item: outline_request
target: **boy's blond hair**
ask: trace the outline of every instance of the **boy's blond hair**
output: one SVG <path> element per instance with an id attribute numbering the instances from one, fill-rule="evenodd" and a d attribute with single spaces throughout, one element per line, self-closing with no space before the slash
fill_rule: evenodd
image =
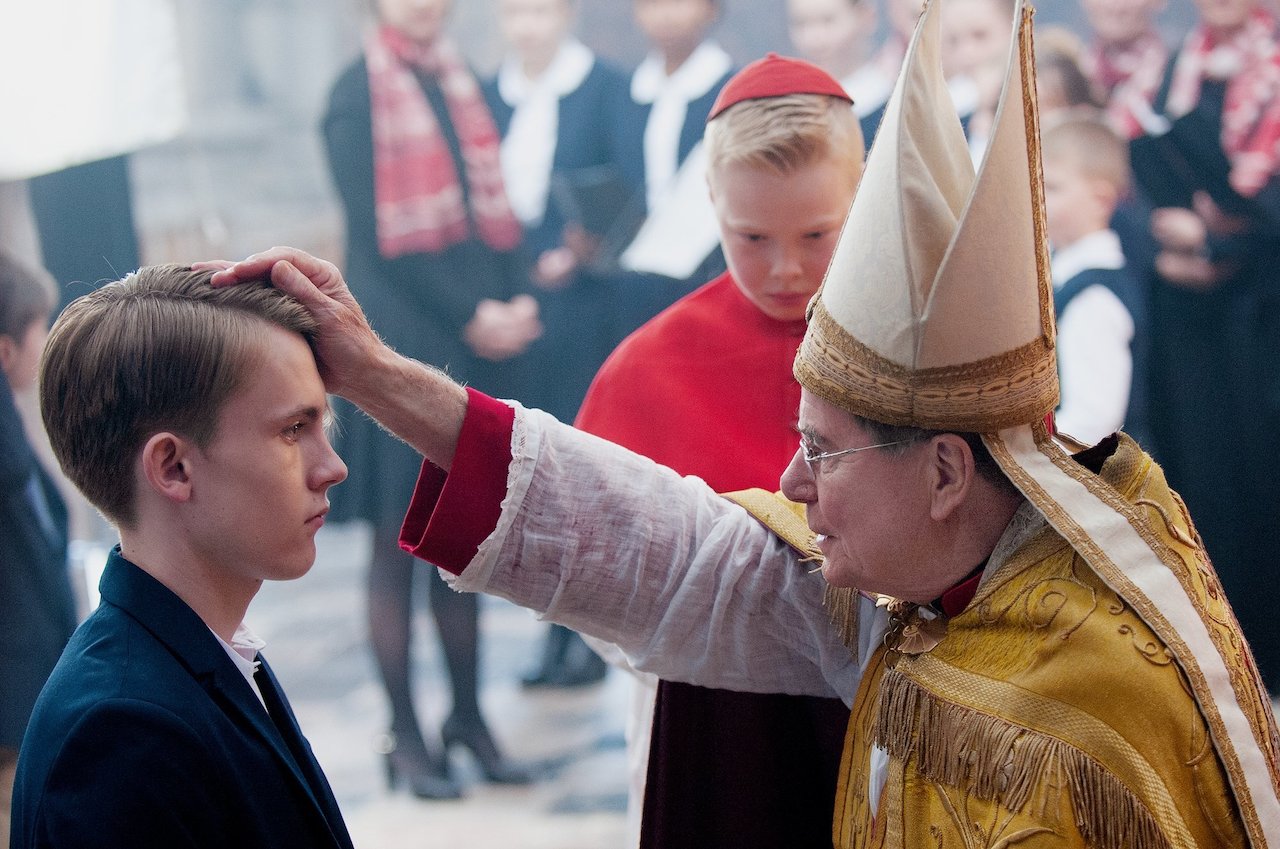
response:
<path id="1" fill-rule="evenodd" d="M 745 100 L 727 109 L 708 123 L 704 137 L 708 153 L 708 176 L 713 179 L 719 168 L 736 163 L 785 175 L 829 157 L 846 164 L 855 176 L 860 173 L 865 151 L 860 124 L 849 102 L 836 97 L 818 94 L 792 94 L 782 96 Z"/>
<path id="2" fill-rule="evenodd" d="M 311 344 L 316 324 L 296 300 L 262 282 L 215 289 L 209 283 L 212 271 L 196 271 L 176 265 L 148 266 L 71 303 L 54 324 L 42 357 L 40 373 L 41 412 L 55 455 L 67 476 L 111 522 L 132 528 L 136 520 L 133 464 L 139 451 L 152 435 L 167 430 L 205 447 L 215 435 L 222 406 L 241 385 L 260 352 L 266 324 L 298 333 Z"/>
<path id="3" fill-rule="evenodd" d="M 1042 131 L 1042 152 L 1046 165 L 1065 159 L 1085 177 L 1103 180 L 1114 189 L 1118 198 L 1127 195 L 1131 182 L 1128 148 L 1124 140 L 1098 116 L 1081 116 L 1075 115 L 1046 125 Z"/>

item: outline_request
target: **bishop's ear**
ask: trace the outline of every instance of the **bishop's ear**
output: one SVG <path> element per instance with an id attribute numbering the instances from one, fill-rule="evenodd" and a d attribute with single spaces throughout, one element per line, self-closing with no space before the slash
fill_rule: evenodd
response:
<path id="1" fill-rule="evenodd" d="M 930 516 L 935 521 L 943 521 L 951 517 L 964 503 L 973 484 L 976 468 L 972 450 L 961 435 L 950 433 L 943 433 L 934 437 L 929 443 L 930 483 Z"/>
<path id="2" fill-rule="evenodd" d="M 192 445 L 188 440 L 169 432 L 161 432 L 152 435 L 144 445 L 141 455 L 141 471 L 147 486 L 158 495 L 173 502 L 187 502 L 191 496 L 192 484 L 189 465 Z"/>

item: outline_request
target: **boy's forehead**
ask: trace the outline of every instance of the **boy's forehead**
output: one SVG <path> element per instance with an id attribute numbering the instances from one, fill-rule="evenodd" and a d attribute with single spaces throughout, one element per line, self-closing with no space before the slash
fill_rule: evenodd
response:
<path id="1" fill-rule="evenodd" d="M 708 167 L 708 183 L 732 219 L 749 219 L 758 225 L 768 222 L 784 230 L 788 227 L 809 227 L 819 222 L 792 220 L 778 215 L 778 208 L 799 206 L 808 211 L 806 217 L 836 217 L 843 220 L 856 189 L 861 170 L 861 163 L 852 157 L 845 156 L 843 150 L 834 149 L 781 173 L 771 165 L 753 163 L 749 160 L 714 162 Z M 771 202 L 766 206 L 758 196 L 766 191 Z"/>
<path id="2" fill-rule="evenodd" d="M 263 399 L 273 399 L 279 407 L 286 408 L 297 404 L 299 398 L 310 398 L 312 404 L 322 406 L 326 403 L 322 381 L 311 346 L 302 334 L 264 321 L 262 330 L 255 333 L 252 347 L 245 358 L 244 369 L 238 394 L 256 391 Z"/>

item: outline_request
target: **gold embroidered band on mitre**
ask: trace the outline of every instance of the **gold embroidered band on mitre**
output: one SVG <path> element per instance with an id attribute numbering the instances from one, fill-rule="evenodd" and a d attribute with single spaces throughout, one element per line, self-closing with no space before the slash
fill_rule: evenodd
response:
<path id="1" fill-rule="evenodd" d="M 794 375 L 805 389 L 847 411 L 884 424 L 969 432 L 992 432 L 1043 419 L 1058 403 L 1058 382 L 1052 336 L 1042 337 L 1020 347 L 980 361 L 936 368 L 915 369 L 892 362 L 858 341 L 832 318 L 818 297 L 809 309 L 809 326 L 794 363 Z"/>

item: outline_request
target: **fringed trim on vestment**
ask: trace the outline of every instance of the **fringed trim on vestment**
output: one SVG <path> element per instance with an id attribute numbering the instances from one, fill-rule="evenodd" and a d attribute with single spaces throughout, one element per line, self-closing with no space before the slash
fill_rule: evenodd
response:
<path id="1" fill-rule="evenodd" d="M 856 659 L 858 659 L 859 645 L 859 612 L 860 594 L 857 589 L 846 587 L 837 587 L 827 584 L 824 590 L 824 605 L 844 645 L 850 649 Z"/>
<path id="2" fill-rule="evenodd" d="M 1100 849 L 1169 849 L 1169 843 L 1148 808 L 1117 778 L 1101 764 L 1078 749 L 1055 738 L 943 700 L 897 670 L 887 670 L 881 682 L 878 714 L 872 731 L 875 743 L 903 762 L 914 758 L 916 768 L 925 779 L 972 793 L 977 798 L 996 801 L 1009 811 L 1020 812 L 1032 799 L 1038 786 L 1066 783 L 1070 793 L 1076 825 L 1090 846 Z"/>

